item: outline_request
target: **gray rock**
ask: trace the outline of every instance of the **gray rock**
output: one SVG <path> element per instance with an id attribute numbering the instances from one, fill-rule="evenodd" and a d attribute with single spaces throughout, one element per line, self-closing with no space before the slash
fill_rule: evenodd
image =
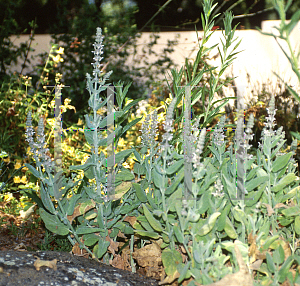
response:
<path id="1" fill-rule="evenodd" d="M 44 251 L 36 252 L 4 251 L 0 251 L 0 286 L 14 286 L 19 285 L 26 286 L 55 285 L 59 286 L 70 285 L 76 285 L 80 286 L 87 285 L 100 285 L 111 286 L 115 285 L 122 286 L 132 286 L 137 285 L 154 286 L 158 285 L 158 281 L 132 273 L 128 271 L 118 269 L 108 265 L 89 259 L 72 255 L 66 252 Z M 41 266 L 47 261 L 47 266 Z M 38 262 L 40 258 L 40 263 Z"/>

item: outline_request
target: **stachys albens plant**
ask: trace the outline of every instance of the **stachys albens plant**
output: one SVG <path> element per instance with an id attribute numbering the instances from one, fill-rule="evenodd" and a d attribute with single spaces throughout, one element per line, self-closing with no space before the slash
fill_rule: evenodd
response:
<path id="1" fill-rule="evenodd" d="M 167 111 L 163 141 L 158 147 L 154 139 L 157 125 L 155 112 L 151 116 L 152 124 L 148 117 L 143 126 L 143 145 L 139 155 L 135 148 L 123 151 L 108 157 L 98 151 L 99 146 L 111 146 L 115 135 L 116 146 L 121 135 L 141 119 L 138 118 L 123 128 L 119 125 L 128 114 L 131 107 L 143 99 L 135 100 L 122 109 L 122 104 L 129 87 L 115 86 L 119 110 L 113 112 L 109 96 L 102 103 L 99 93 L 111 88 L 104 85 L 110 74 L 101 75 L 102 34 L 99 27 L 96 36 L 93 79 L 87 74 L 87 87 L 90 94 L 89 104 L 92 114 L 85 116 L 86 122 L 85 137 L 91 148 L 88 159 L 84 165 L 69 167 L 74 171 L 72 179 L 66 180 L 61 172 L 54 174 L 54 167 L 43 152 L 35 158 L 38 170 L 30 165 L 26 165 L 41 182 L 40 197 L 40 214 L 47 228 L 56 234 L 67 235 L 73 246 L 78 245 L 94 257 L 107 263 L 116 258 L 119 244 L 118 238 L 130 238 L 130 249 L 132 255 L 134 241 L 137 237 L 154 242 L 162 249 L 161 259 L 167 276 L 164 282 L 169 284 L 177 278 L 179 284 L 185 279 L 193 279 L 189 285 L 195 282 L 204 284 L 213 283 L 231 273 L 238 274 L 237 267 L 246 264 L 248 268 L 271 274 L 266 278 L 269 279 L 278 267 L 269 253 L 266 254 L 267 264 L 258 267 L 256 259 L 260 253 L 270 248 L 274 250 L 274 255 L 282 265 L 276 280 L 281 281 L 288 275 L 286 270 L 296 258 L 292 256 L 286 258 L 283 251 L 284 244 L 278 238 L 283 235 L 288 241 L 290 233 L 300 235 L 300 223 L 297 215 L 299 206 L 287 206 L 283 203 L 299 194 L 299 185 L 291 152 L 284 154 L 279 153 L 284 143 L 282 130 L 272 131 L 275 112 L 274 98 L 270 101 L 269 116 L 263 136 L 261 148 L 257 150 L 257 156 L 247 157 L 254 118 L 250 117 L 245 134 L 242 123 L 238 121 L 236 133 L 246 135 L 246 144 L 242 144 L 242 137 L 236 136 L 234 149 L 240 151 L 238 160 L 232 146 L 225 152 L 226 143 L 222 131 L 225 125 L 225 117 L 221 118 L 217 129 L 213 131 L 214 138 L 209 148 L 213 154 L 213 158 L 206 158 L 203 154 L 204 146 L 207 141 L 206 126 L 202 125 L 199 131 L 199 119 L 203 116 L 205 122 L 209 122 L 217 113 L 221 107 L 206 112 L 191 122 L 189 118 L 191 103 L 205 95 L 194 91 L 193 87 L 207 70 L 203 69 L 199 75 L 194 75 L 185 88 L 177 89 Z M 225 27 L 222 64 L 218 78 L 213 77 L 210 82 L 211 88 L 209 106 L 214 106 L 213 95 L 218 87 L 218 79 L 234 58 L 235 53 L 227 54 L 228 47 L 235 41 L 231 25 L 233 17 L 231 13 L 225 13 Z M 182 136 L 185 146 L 184 155 L 179 155 L 172 145 L 173 111 L 185 93 L 184 130 Z M 212 8 L 211 1 L 205 1 L 203 22 L 205 38 L 214 25 L 214 21 L 208 21 L 215 4 Z M 121 164 L 134 152 L 136 159 L 133 172 L 126 169 Z M 96 111 L 107 103 L 110 114 L 103 120 Z M 40 142 L 35 145 L 30 141 L 32 148 L 41 151 L 44 147 L 42 128 L 39 129 Z M 243 190 L 244 199 L 236 199 L 236 175 L 242 180 L 238 190 Z M 84 170 L 84 179 L 77 181 L 73 180 L 78 170 Z M 236 160 L 241 161 L 246 172 L 242 174 L 236 168 Z M 108 126 L 107 136 L 104 140 L 98 129 Z M 116 128 L 113 132 L 108 124 L 115 114 Z M 198 60 L 205 51 L 202 45 L 197 56 Z M 106 178 L 106 167 L 114 169 Z M 79 184 L 78 192 L 74 193 L 72 188 Z M 172 73 L 176 84 L 177 74 L 173 69 Z M 107 179 L 109 183 L 107 189 L 103 186 Z M 243 275 L 251 282 L 251 275 Z M 131 268 L 136 269 L 131 257 Z M 31 125 L 29 112 L 27 126 Z M 224 265 L 230 259 L 231 267 Z M 296 149 L 294 140 L 291 150 Z M 28 132 L 28 137 L 32 137 L 32 132 Z M 287 226 L 283 230 L 279 224 Z M 41 166 L 46 166 L 44 173 Z M 149 147 L 150 154 L 146 155 Z M 135 174 L 138 179 L 135 183 Z"/>
<path id="2" fill-rule="evenodd" d="M 122 165 L 134 150 L 127 150 L 119 152 L 116 156 L 112 155 L 106 159 L 104 154 L 97 151 L 100 146 L 109 146 L 114 140 L 117 146 L 120 136 L 142 119 L 138 118 L 124 127 L 120 125 L 129 114 L 130 108 L 137 104 L 142 98 L 133 101 L 122 108 L 122 104 L 130 85 L 123 88 L 123 84 L 119 81 L 116 87 L 116 95 L 119 111 L 109 114 L 104 119 L 96 112 L 112 98 L 107 98 L 102 103 L 100 92 L 104 91 L 113 87 L 104 86 L 111 72 L 102 75 L 100 70 L 103 50 L 101 28 L 98 28 L 94 48 L 93 78 L 87 73 L 87 88 L 90 94 L 89 105 L 91 109 L 91 115 L 85 115 L 86 122 L 85 137 L 87 142 L 91 147 L 91 151 L 85 164 L 81 166 L 71 166 L 72 178 L 67 180 L 63 175 L 63 171 L 55 172 L 54 162 L 46 154 L 42 120 L 39 124 L 37 137 L 39 142 L 34 142 L 33 137 L 34 133 L 31 120 L 31 112 L 28 113 L 27 126 L 26 132 L 31 149 L 34 150 L 34 158 L 38 169 L 26 163 L 33 175 L 40 179 L 40 199 L 36 197 L 40 207 L 39 212 L 47 228 L 51 231 L 60 235 L 67 235 L 73 246 L 77 244 L 93 256 L 100 259 L 105 255 L 104 261 L 107 262 L 114 257 L 106 252 L 111 242 L 116 240 L 117 236 L 133 235 L 134 231 L 132 227 L 125 219 L 129 216 L 138 215 L 137 209 L 140 205 L 141 201 L 134 195 L 133 191 L 129 192 L 135 177 L 133 173 L 126 169 Z M 98 129 L 105 127 L 109 121 L 114 118 L 117 128 L 104 139 Z M 104 186 L 107 181 L 106 174 L 106 168 L 112 168 L 117 164 L 111 177 L 111 188 L 108 192 Z M 84 179 L 73 181 L 78 170 L 84 170 Z M 73 188 L 79 184 L 78 192 L 74 193 Z M 115 241 L 114 247 L 119 244 Z M 88 248 L 92 247 L 92 251 Z"/>

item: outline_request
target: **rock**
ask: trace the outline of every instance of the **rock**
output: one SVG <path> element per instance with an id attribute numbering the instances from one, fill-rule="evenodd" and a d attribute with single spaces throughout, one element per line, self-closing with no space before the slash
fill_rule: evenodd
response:
<path id="1" fill-rule="evenodd" d="M 0 251 L 0 286 L 15 286 L 20 285 L 24 286 L 51 285 L 60 285 L 58 286 L 71 285 L 102 285 L 111 286 L 115 285 L 122 286 L 130 286 L 137 285 L 154 286 L 158 285 L 158 281 L 145 277 L 101 263 L 94 260 L 72 255 L 66 252 L 44 251 L 33 252 L 21 251 Z"/>

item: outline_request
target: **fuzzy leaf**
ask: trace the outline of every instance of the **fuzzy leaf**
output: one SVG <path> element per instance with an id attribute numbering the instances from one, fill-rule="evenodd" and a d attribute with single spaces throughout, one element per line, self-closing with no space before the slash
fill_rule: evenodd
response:
<path id="1" fill-rule="evenodd" d="M 166 274 L 169 276 L 170 276 L 174 275 L 177 270 L 177 263 L 178 265 L 181 261 L 182 263 L 182 258 L 179 252 L 178 252 L 174 249 L 170 249 L 168 248 L 163 251 L 161 256 L 162 262 L 164 266 Z"/>
<path id="2" fill-rule="evenodd" d="M 156 232 L 152 232 L 143 230 L 135 230 L 135 234 L 136 233 L 142 236 L 143 237 L 149 237 L 155 239 L 159 239 L 160 237 Z"/>
<path id="3" fill-rule="evenodd" d="M 108 241 L 104 241 L 101 239 L 99 239 L 98 245 L 96 246 L 98 246 L 97 250 L 97 254 L 98 258 L 102 258 L 102 256 L 106 253 L 108 248 L 110 244 L 110 242 Z"/>
<path id="4" fill-rule="evenodd" d="M 36 178 L 40 179 L 43 177 L 41 177 L 39 172 L 32 166 L 29 164 L 25 163 L 25 165 Z"/>
<path id="5" fill-rule="evenodd" d="M 78 228 L 77 226 L 76 233 L 77 235 L 84 234 L 90 234 L 95 232 L 99 232 L 103 230 L 100 228 L 93 227 L 87 226 L 79 226 Z"/>
<path id="6" fill-rule="evenodd" d="M 290 173 L 286 175 L 282 178 L 281 179 L 275 186 L 271 187 L 271 191 L 276 193 L 277 192 L 283 189 L 288 185 L 295 181 L 295 180 L 297 177 L 294 173 Z"/>
<path id="7" fill-rule="evenodd" d="M 173 174 L 177 171 L 178 171 L 179 167 L 180 169 L 184 162 L 184 159 L 180 159 L 182 160 L 177 161 L 166 170 L 166 172 L 168 175 Z"/>
<path id="8" fill-rule="evenodd" d="M 290 159 L 293 154 L 293 152 L 290 152 L 277 158 L 273 164 L 272 168 L 272 172 L 277 172 L 287 166 L 288 163 Z"/>
<path id="9" fill-rule="evenodd" d="M 151 213 L 147 208 L 145 204 L 143 204 L 143 208 L 145 216 L 150 224 L 153 228 L 155 230 L 162 233 L 163 229 L 159 221 L 155 219 Z"/>
<path id="10" fill-rule="evenodd" d="M 132 183 L 133 186 L 136 192 L 136 194 L 139 200 L 143 203 L 147 202 L 147 197 L 145 191 L 143 190 L 142 189 L 139 184 L 135 183 Z"/>
<path id="11" fill-rule="evenodd" d="M 40 208 L 39 211 L 39 213 L 41 217 L 45 224 L 46 228 L 52 232 L 63 236 L 68 234 L 69 232 L 69 228 L 64 224 L 60 221 L 56 215 L 52 215 L 47 212 L 42 208 Z"/>
<path id="12" fill-rule="evenodd" d="M 217 219 L 221 214 L 220 212 L 216 212 L 210 216 L 206 221 L 206 222 L 201 228 L 197 234 L 200 234 L 198 235 L 203 236 L 209 233 L 213 228 L 215 224 Z"/>
<path id="13" fill-rule="evenodd" d="M 84 235 L 84 244 L 87 246 L 91 246 L 95 244 L 99 239 L 99 237 L 97 235 L 93 234 L 86 234 L 88 235 Z"/>
<path id="14" fill-rule="evenodd" d="M 234 228 L 234 227 L 231 222 L 229 218 L 228 217 L 227 215 L 226 217 L 226 223 L 224 229 L 226 233 L 230 238 L 235 239 L 238 237 L 238 236 Z"/>
<path id="15" fill-rule="evenodd" d="M 179 243 L 183 244 L 184 238 L 184 237 L 179 227 L 175 224 L 173 227 L 173 230 L 177 239 Z"/>

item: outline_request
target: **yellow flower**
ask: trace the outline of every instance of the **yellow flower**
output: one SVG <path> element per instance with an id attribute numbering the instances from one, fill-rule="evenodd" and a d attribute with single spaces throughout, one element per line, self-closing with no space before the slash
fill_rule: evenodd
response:
<path id="1" fill-rule="evenodd" d="M 22 179 L 20 181 L 21 183 L 26 184 L 28 182 L 26 176 L 22 176 Z"/>
<path id="2" fill-rule="evenodd" d="M 77 125 L 82 125 L 83 123 L 83 122 L 79 117 Z"/>
<path id="3" fill-rule="evenodd" d="M 8 163 L 10 162 L 10 158 L 8 157 L 2 160 L 5 162 Z"/>
<path id="4" fill-rule="evenodd" d="M 57 49 L 57 53 L 59 54 L 63 54 L 64 52 L 64 48 L 60 47 L 58 51 Z"/>
<path id="5" fill-rule="evenodd" d="M 56 63 L 63 62 L 64 61 L 62 57 L 61 59 L 61 56 L 58 54 L 57 56 L 53 57 L 53 61 Z"/>
<path id="6" fill-rule="evenodd" d="M 122 138 L 121 137 L 118 143 L 118 147 L 125 147 L 125 140 Z"/>
<path id="7" fill-rule="evenodd" d="M 15 160 L 17 161 L 15 165 L 14 164 L 14 169 L 19 169 L 21 166 L 21 162 L 23 161 L 19 160 Z"/>
<path id="8" fill-rule="evenodd" d="M 68 105 L 71 101 L 69 98 L 66 98 L 64 101 L 64 105 Z"/>
<path id="9" fill-rule="evenodd" d="M 127 162 L 124 162 L 123 165 L 125 168 L 130 168 L 130 167 Z"/>
<path id="10" fill-rule="evenodd" d="M 11 193 L 8 193 L 4 195 L 4 199 L 7 203 L 8 202 L 12 200 L 13 200 L 14 197 L 13 196 Z"/>
<path id="11" fill-rule="evenodd" d="M 98 115 L 102 115 L 107 111 L 106 107 L 104 107 L 100 108 L 98 111 L 97 109 L 97 113 Z"/>
<path id="12" fill-rule="evenodd" d="M 20 183 L 20 177 L 19 176 L 15 176 L 14 179 L 14 183 Z"/>

